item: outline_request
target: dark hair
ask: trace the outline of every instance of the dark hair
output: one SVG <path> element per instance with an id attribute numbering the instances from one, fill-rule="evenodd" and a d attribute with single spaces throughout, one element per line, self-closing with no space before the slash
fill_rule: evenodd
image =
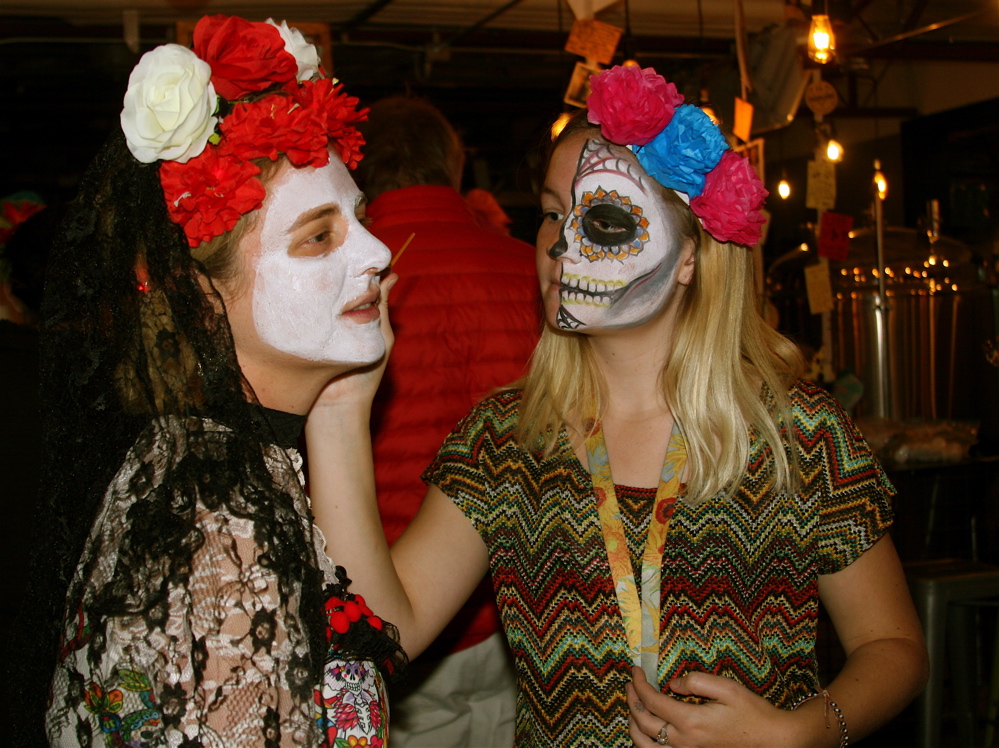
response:
<path id="1" fill-rule="evenodd" d="M 459 189 L 464 159 L 461 141 L 453 127 L 438 109 L 425 100 L 405 97 L 390 97 L 377 102 L 371 107 L 367 121 L 357 124 L 365 139 L 364 156 L 355 173 L 355 179 L 370 201 L 387 191 L 418 185 L 450 186 Z"/>

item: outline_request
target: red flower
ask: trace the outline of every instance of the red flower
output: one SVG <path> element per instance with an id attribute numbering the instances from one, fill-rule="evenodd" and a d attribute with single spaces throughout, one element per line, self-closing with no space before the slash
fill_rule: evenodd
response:
<path id="1" fill-rule="evenodd" d="M 348 601 L 335 596 L 329 597 L 324 606 L 329 619 L 330 627 L 327 631 L 327 642 L 331 640 L 333 631 L 342 634 L 346 634 L 351 625 L 364 617 L 371 626 L 378 630 L 383 630 L 383 621 L 372 612 L 361 595 L 353 595 Z"/>
<path id="2" fill-rule="evenodd" d="M 219 15 L 204 16 L 196 25 L 193 35 L 193 48 L 196 55 L 211 66 L 213 83 L 217 94 L 231 101 L 247 94 L 264 90 L 274 84 L 296 80 L 297 63 L 293 55 L 285 50 L 285 44 L 277 27 L 266 23 L 253 23 L 238 17 Z"/>
<path id="3" fill-rule="evenodd" d="M 602 135 L 610 142 L 622 145 L 645 145 L 669 124 L 677 107 L 683 104 L 684 100 L 673 83 L 669 83 L 652 68 L 641 69 L 637 66 L 616 66 L 590 77 L 591 90 L 587 99 L 588 117 L 589 122 L 600 125 Z"/>
<path id="4" fill-rule="evenodd" d="M 655 519 L 658 523 L 663 524 L 667 523 L 672 518 L 675 501 L 675 497 L 669 497 L 657 502 L 654 508 Z"/>
<path id="5" fill-rule="evenodd" d="M 364 616 L 372 627 L 378 630 L 382 630 L 383 626 L 383 620 L 376 616 L 366 603 L 361 595 L 356 595 L 355 600 Z"/>
<path id="6" fill-rule="evenodd" d="M 350 620 L 347 614 L 342 611 L 334 611 L 329 614 L 330 628 L 340 634 L 346 634 L 350 627 Z"/>
<path id="7" fill-rule="evenodd" d="M 225 155 L 232 155 L 247 161 L 258 158 L 278 159 L 280 153 L 284 153 L 295 167 L 310 165 L 317 168 L 327 165 L 329 158 L 324 112 L 314 107 L 301 106 L 294 98 L 280 94 L 274 94 L 252 103 L 237 103 L 228 117 L 222 119 L 219 152 Z"/>
<path id="8" fill-rule="evenodd" d="M 700 220 L 705 230 L 716 239 L 723 242 L 733 242 L 752 247 L 759 241 L 765 219 L 760 211 L 768 194 L 748 160 L 731 150 L 726 150 L 716 167 L 707 174 L 703 193 L 690 201 L 690 208 Z"/>
<path id="9" fill-rule="evenodd" d="M 313 82 L 305 81 L 294 91 L 294 95 L 303 108 L 312 109 L 325 114 L 324 126 L 329 139 L 329 146 L 336 149 L 342 160 L 349 168 L 354 169 L 362 157 L 360 150 L 365 141 L 353 124 L 367 119 L 368 108 L 357 110 L 358 99 L 344 93 L 342 84 L 335 85 L 330 79 L 321 79 Z"/>
<path id="10" fill-rule="evenodd" d="M 197 157 L 185 163 L 166 161 L 161 164 L 159 174 L 171 219 L 183 227 L 189 243 L 193 247 L 231 230 L 242 215 L 260 207 L 265 196 L 265 189 L 256 177 L 261 170 L 251 162 L 221 155 L 217 147 L 209 146 Z"/>
<path id="11" fill-rule="evenodd" d="M 331 137 L 331 144 L 337 151 L 344 164 L 350 169 L 355 169 L 363 156 L 361 149 L 365 143 L 365 139 L 357 129 L 353 127 L 349 127 L 344 129 L 338 137 Z"/>

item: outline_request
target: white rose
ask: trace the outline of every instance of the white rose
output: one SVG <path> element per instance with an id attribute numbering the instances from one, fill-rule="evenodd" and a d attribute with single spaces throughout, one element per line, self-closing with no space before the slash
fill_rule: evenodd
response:
<path id="1" fill-rule="evenodd" d="M 176 44 L 165 44 L 145 53 L 131 73 L 120 120 L 129 150 L 139 162 L 150 163 L 163 159 L 184 163 L 201 153 L 214 130 L 217 120 L 213 115 L 217 102 L 209 64 L 197 57 L 193 51 Z"/>
<path id="2" fill-rule="evenodd" d="M 294 57 L 298 65 L 297 81 L 310 80 L 319 73 L 320 63 L 318 52 L 315 46 L 307 42 L 299 30 L 289 27 L 286 21 L 282 21 L 280 25 L 269 18 L 267 22 L 277 28 L 285 44 L 285 50 Z"/>

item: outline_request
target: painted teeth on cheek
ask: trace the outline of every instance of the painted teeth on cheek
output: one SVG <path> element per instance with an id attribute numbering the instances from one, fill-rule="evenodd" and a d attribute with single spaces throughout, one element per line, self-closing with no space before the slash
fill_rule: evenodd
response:
<path id="1" fill-rule="evenodd" d="M 584 306 L 599 308 L 607 308 L 612 306 L 612 297 L 608 294 L 616 289 L 623 288 L 627 283 L 622 280 L 600 280 L 585 276 L 570 274 L 562 274 L 560 281 L 559 294 L 560 302 L 565 305 Z"/>

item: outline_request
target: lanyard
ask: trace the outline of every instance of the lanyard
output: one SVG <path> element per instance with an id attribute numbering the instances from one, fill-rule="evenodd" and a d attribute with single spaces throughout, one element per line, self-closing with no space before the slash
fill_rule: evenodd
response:
<path id="1" fill-rule="evenodd" d="M 687 456 L 683 436 L 674 423 L 655 498 L 642 561 L 641 578 L 642 599 L 639 600 L 635 577 L 616 494 L 601 424 L 597 422 L 592 433 L 586 440 L 588 462 L 595 493 L 599 519 L 633 664 L 643 669 L 650 684 L 658 681 L 661 566 L 671 507 L 679 492 L 681 475 Z"/>

